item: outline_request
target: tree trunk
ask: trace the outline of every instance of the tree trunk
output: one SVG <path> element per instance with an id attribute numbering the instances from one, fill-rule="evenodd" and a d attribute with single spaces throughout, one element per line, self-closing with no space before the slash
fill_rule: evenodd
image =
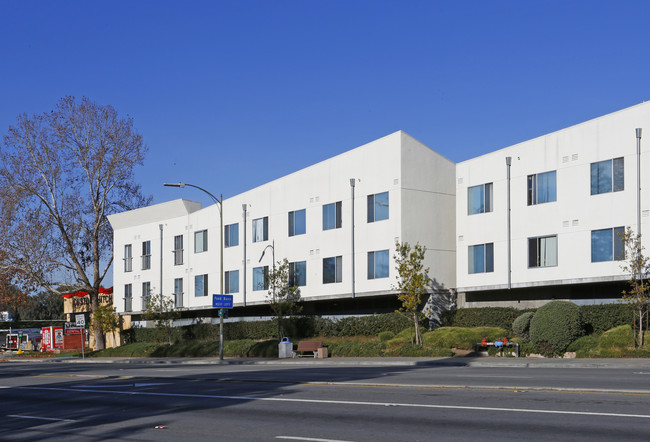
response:
<path id="1" fill-rule="evenodd" d="M 422 344 L 422 340 L 420 334 L 419 327 L 419 323 L 418 319 L 417 314 L 416 312 L 413 312 L 413 318 L 415 329 L 415 344 Z"/>
<path id="2" fill-rule="evenodd" d="M 642 319 L 643 315 L 643 307 L 640 307 L 639 310 L 639 347 L 643 347 L 644 343 L 643 328 L 643 323 Z"/>
<path id="3" fill-rule="evenodd" d="M 93 350 L 101 350 L 105 349 L 105 342 L 104 335 L 100 327 L 92 327 L 92 331 L 95 345 Z M 91 309 L 91 316 L 97 310 L 99 306 L 98 293 L 90 293 Z M 91 324 L 92 322 L 92 318 L 90 318 Z"/>

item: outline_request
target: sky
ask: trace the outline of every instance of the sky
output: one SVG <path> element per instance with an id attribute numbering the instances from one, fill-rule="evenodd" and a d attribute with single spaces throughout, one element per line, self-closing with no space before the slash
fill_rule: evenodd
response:
<path id="1" fill-rule="evenodd" d="M 149 149 L 144 165 L 136 170 L 136 178 L 156 204 L 181 197 L 212 204 L 199 190 L 162 187 L 163 182 L 188 182 L 227 198 L 401 129 L 456 163 L 591 119 L 650 99 L 650 1 L 486 1 L 321 1 L 143 1 L 4 0 L 0 2 L 0 135 L 4 135 L 20 113 L 35 114 L 50 111 L 63 96 L 88 97 L 99 104 L 113 106 L 122 116 L 130 116 Z"/>

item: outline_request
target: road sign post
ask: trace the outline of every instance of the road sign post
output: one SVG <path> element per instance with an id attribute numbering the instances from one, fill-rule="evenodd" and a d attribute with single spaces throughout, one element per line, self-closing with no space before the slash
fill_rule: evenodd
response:
<path id="1" fill-rule="evenodd" d="M 224 309 L 233 309 L 233 295 L 213 294 L 213 308 L 219 308 L 220 326 L 220 359 L 223 359 L 223 348 L 224 344 L 223 333 L 223 325 Z"/>

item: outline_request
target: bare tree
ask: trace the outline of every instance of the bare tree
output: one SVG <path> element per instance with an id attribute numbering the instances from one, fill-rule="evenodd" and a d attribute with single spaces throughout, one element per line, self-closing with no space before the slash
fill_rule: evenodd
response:
<path id="1" fill-rule="evenodd" d="M 12 251 L 3 257 L 0 267 L 13 270 L 30 282 L 51 292 L 86 291 L 90 294 L 91 313 L 99 307 L 98 290 L 112 262 L 112 230 L 107 220 L 107 215 L 148 205 L 152 198 L 144 196 L 134 178 L 134 167 L 142 164 L 146 150 L 141 137 L 134 129 L 132 118 L 120 118 L 114 107 L 99 105 L 84 97 L 79 102 L 73 97 L 66 97 L 60 100 L 53 111 L 34 116 L 20 115 L 4 138 L 0 155 L 0 249 Z M 104 349 L 104 337 L 98 329 L 93 331 L 96 349 Z"/>

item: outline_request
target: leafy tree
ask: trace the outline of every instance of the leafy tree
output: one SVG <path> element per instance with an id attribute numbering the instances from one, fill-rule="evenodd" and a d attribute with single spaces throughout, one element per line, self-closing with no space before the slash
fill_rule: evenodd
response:
<path id="1" fill-rule="evenodd" d="M 425 254 L 426 248 L 416 243 L 412 248 L 407 242 L 401 243 L 396 243 L 396 252 L 394 257 L 398 274 L 398 283 L 392 287 L 398 291 L 398 300 L 403 304 L 399 311 L 405 313 L 410 319 L 414 326 L 414 332 L 413 343 L 418 344 L 422 344 L 422 338 L 419 326 L 419 322 L 423 315 L 420 309 L 421 303 L 421 297 L 428 292 L 430 279 L 428 274 L 430 268 L 424 268 L 423 262 Z"/>
<path id="2" fill-rule="evenodd" d="M 629 284 L 631 288 L 623 291 L 622 301 L 626 303 L 632 307 L 635 320 L 638 318 L 638 333 L 637 346 L 644 346 L 643 320 L 648 314 L 648 305 L 650 301 L 650 283 L 648 279 L 650 272 L 650 258 L 644 255 L 644 249 L 641 242 L 641 234 L 635 234 L 628 226 L 626 230 L 622 235 L 622 239 L 625 245 L 625 259 L 621 264 L 621 268 L 630 275 Z"/>
<path id="3" fill-rule="evenodd" d="M 267 295 L 267 301 L 274 315 L 274 319 L 277 323 L 278 331 L 278 339 L 282 339 L 283 335 L 283 324 L 286 318 L 290 318 L 302 311 L 302 306 L 300 305 L 301 297 L 299 288 L 293 285 L 290 276 L 289 263 L 286 258 L 282 261 L 278 261 L 277 266 L 269 271 L 266 276 L 269 284 L 269 291 Z"/>
<path id="4" fill-rule="evenodd" d="M 104 336 L 109 333 L 111 333 L 113 337 L 113 341 L 116 342 L 115 337 L 115 331 L 120 327 L 120 317 L 117 315 L 113 306 L 108 304 L 103 304 L 98 307 L 92 315 L 91 330 L 95 331 L 96 330 L 100 332 Z"/>
<path id="5" fill-rule="evenodd" d="M 19 307 L 20 317 L 25 320 L 44 320 L 63 319 L 63 300 L 59 294 L 48 292 L 43 292 L 32 296 L 28 296 L 25 303 Z"/>
<path id="6" fill-rule="evenodd" d="M 134 178 L 134 167 L 142 164 L 146 150 L 141 137 L 134 129 L 132 118 L 120 118 L 114 108 L 97 104 L 86 98 L 66 97 L 60 100 L 53 111 L 31 116 L 21 114 L 5 136 L 0 151 L 0 250 L 11 250 L 11 254 L 0 254 L 0 268 L 14 272 L 25 282 L 59 294 L 72 291 L 89 292 L 91 313 L 99 307 L 98 290 L 112 262 L 112 230 L 106 216 L 148 205 L 152 198 L 144 196 Z M 97 349 L 104 349 L 103 334 L 95 329 L 94 336 Z"/>
<path id="7" fill-rule="evenodd" d="M 157 329 L 158 329 L 167 336 L 169 344 L 173 344 L 173 321 L 180 318 L 180 311 L 175 309 L 174 301 L 171 297 L 160 294 L 153 294 L 148 299 L 146 311 L 142 315 L 143 319 L 154 321 Z"/>
<path id="8" fill-rule="evenodd" d="M 29 298 L 20 290 L 15 286 L 4 279 L 0 278 L 0 311 L 6 311 L 10 313 L 12 318 L 17 322 L 21 319 L 24 306 L 29 302 Z"/>

